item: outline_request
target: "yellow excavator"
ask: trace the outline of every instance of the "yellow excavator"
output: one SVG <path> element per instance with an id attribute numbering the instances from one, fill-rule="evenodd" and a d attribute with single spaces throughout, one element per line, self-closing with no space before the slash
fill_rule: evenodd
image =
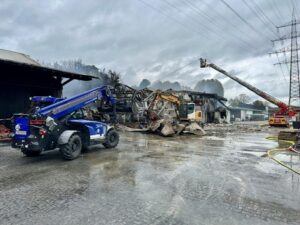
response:
<path id="1" fill-rule="evenodd" d="M 179 112 L 180 120 L 185 121 L 183 120 L 190 121 L 201 122 L 202 120 L 202 112 L 201 110 L 197 110 L 196 107 L 195 103 L 191 103 L 193 102 L 189 103 L 184 103 L 179 105 Z"/>
<path id="2" fill-rule="evenodd" d="M 149 117 L 153 120 L 158 118 L 158 117 L 157 113 L 153 110 L 155 105 L 157 105 L 159 101 L 164 100 L 168 102 L 170 102 L 176 105 L 177 109 L 179 112 L 179 119 L 182 121 L 190 121 L 201 122 L 202 120 L 202 111 L 200 110 L 196 110 L 196 108 L 195 103 L 191 102 L 184 102 L 180 100 L 180 98 L 172 94 L 168 93 L 164 93 L 159 90 L 158 90 L 153 94 L 155 95 L 148 109 L 148 113 Z"/>

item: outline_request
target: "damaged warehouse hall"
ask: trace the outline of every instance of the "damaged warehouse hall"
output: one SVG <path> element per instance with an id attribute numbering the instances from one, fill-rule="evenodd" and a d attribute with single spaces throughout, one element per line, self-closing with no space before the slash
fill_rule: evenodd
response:
<path id="1" fill-rule="evenodd" d="M 206 123 L 219 123 L 228 122 L 229 119 L 227 107 L 224 103 L 227 99 L 216 94 L 203 93 L 192 91 L 175 91 L 171 89 L 165 91 L 145 89 L 138 90 L 122 84 L 117 84 L 111 91 L 116 96 L 117 102 L 116 107 L 117 121 L 121 124 L 126 126 L 122 127 L 128 131 L 144 131 L 156 132 L 164 136 L 171 136 L 175 134 L 179 134 L 189 132 L 196 134 L 206 134 L 200 126 Z M 99 111 L 104 112 L 108 110 L 98 106 Z"/>
<path id="2" fill-rule="evenodd" d="M 300 5 L 296 0 L 274 1 L 203 0 L 199 1 L 139 0 L 37 1 L 11 0 L 0 3 L 0 108 L 0 225 L 223 225 L 300 225 L 300 81 L 298 37 Z"/>
<path id="3" fill-rule="evenodd" d="M 119 86 L 111 91 L 116 95 L 117 103 L 117 116 L 119 124 L 126 125 L 122 127 L 128 131 L 143 131 L 157 132 L 164 136 L 170 136 L 183 133 L 205 134 L 205 131 L 200 126 L 206 123 L 219 123 L 228 122 L 229 117 L 227 116 L 228 112 L 224 102 L 228 101 L 223 97 L 213 94 L 190 91 L 175 91 L 170 89 L 165 91 L 145 89 L 137 90 L 125 85 L 119 84 Z M 100 111 L 106 111 L 100 108 Z"/>

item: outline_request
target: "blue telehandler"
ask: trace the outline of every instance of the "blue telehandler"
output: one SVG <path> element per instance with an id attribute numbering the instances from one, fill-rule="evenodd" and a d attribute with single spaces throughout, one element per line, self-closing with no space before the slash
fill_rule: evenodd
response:
<path id="1" fill-rule="evenodd" d="M 23 153 L 27 156 L 37 156 L 42 152 L 52 150 L 59 148 L 63 158 L 69 160 L 77 158 L 83 150 L 85 150 L 92 144 L 101 143 L 107 148 L 113 148 L 117 146 L 119 142 L 119 135 L 113 127 L 105 123 L 87 119 L 83 109 L 87 106 L 98 101 L 112 108 L 115 114 L 116 99 L 111 94 L 109 87 L 103 86 L 104 87 L 95 88 L 70 98 L 64 99 L 52 100 L 54 103 L 44 107 L 39 107 L 28 114 L 14 114 L 13 119 L 13 127 L 12 148 L 20 148 Z"/>

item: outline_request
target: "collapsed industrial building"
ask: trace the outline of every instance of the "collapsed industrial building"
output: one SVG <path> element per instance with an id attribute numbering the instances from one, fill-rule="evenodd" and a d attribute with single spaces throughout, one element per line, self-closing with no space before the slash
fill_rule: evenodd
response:
<path id="1" fill-rule="evenodd" d="M 145 89 L 140 90 L 134 89 L 126 85 L 120 84 L 111 89 L 117 99 L 116 112 L 116 121 L 123 126 L 122 127 L 128 131 L 140 131 L 155 132 L 165 136 L 171 136 L 177 134 L 186 133 L 203 134 L 205 133 L 201 126 L 206 123 L 215 123 L 228 122 L 229 118 L 229 111 L 224 103 L 227 99 L 216 94 L 205 93 L 192 91 L 177 91 L 169 89 L 165 91 Z M 99 107 L 97 111 L 108 112 L 107 109 Z"/>
<path id="2" fill-rule="evenodd" d="M 171 89 L 163 91 L 159 90 L 141 89 L 135 89 L 127 85 L 116 82 L 110 88 L 111 92 L 117 100 L 116 107 L 112 108 L 102 103 L 93 105 L 95 106 L 86 109 L 85 115 L 96 120 L 102 120 L 119 124 L 120 127 L 130 131 L 143 131 L 159 133 L 164 136 L 170 136 L 187 132 L 197 134 L 205 133 L 201 126 L 206 123 L 218 123 L 229 121 L 229 112 L 224 102 L 228 101 L 224 97 L 211 93 L 181 90 L 181 91 Z M 15 113 L 25 113 L 29 110 L 31 103 L 29 99 L 33 96 L 47 96 L 62 97 L 63 86 L 73 80 L 89 81 L 98 77 L 71 72 L 64 71 L 43 66 L 28 56 L 20 53 L 4 50 L 0 50 L 0 63 L 1 71 L 10 76 L 4 76 L 1 83 L 1 100 L 2 104 L 0 112 L 0 118 L 6 118 L 1 120 L 1 135 L 7 136 L 9 133 L 9 127 L 10 117 Z"/>

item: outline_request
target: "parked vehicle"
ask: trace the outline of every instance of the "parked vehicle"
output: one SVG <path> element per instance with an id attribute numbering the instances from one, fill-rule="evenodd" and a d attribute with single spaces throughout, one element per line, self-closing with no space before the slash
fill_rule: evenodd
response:
<path id="1" fill-rule="evenodd" d="M 27 156 L 37 156 L 42 152 L 59 148 L 63 158 L 70 160 L 77 158 L 83 150 L 87 149 L 92 144 L 97 143 L 101 143 L 107 148 L 113 148 L 117 146 L 119 141 L 119 135 L 113 127 L 103 122 L 86 119 L 82 109 L 86 106 L 100 100 L 113 107 L 115 113 L 115 98 L 111 95 L 108 87 L 105 86 L 96 88 L 67 99 L 52 99 L 54 103 L 44 107 L 37 108 L 28 114 L 15 114 L 13 117 L 13 130 L 12 147 L 16 148 L 20 148 L 23 153 Z"/>
<path id="2" fill-rule="evenodd" d="M 255 87 L 250 84 L 231 74 L 230 74 L 224 70 L 212 63 L 207 63 L 207 61 L 206 60 L 201 58 L 200 61 L 200 66 L 201 68 L 210 67 L 230 78 L 248 89 L 271 103 L 275 105 L 279 108 L 279 111 L 273 114 L 269 119 L 269 125 L 272 126 L 282 126 L 289 127 L 289 119 L 294 117 L 300 112 L 293 107 L 289 105 L 288 105 L 272 96 L 265 92 Z"/>

